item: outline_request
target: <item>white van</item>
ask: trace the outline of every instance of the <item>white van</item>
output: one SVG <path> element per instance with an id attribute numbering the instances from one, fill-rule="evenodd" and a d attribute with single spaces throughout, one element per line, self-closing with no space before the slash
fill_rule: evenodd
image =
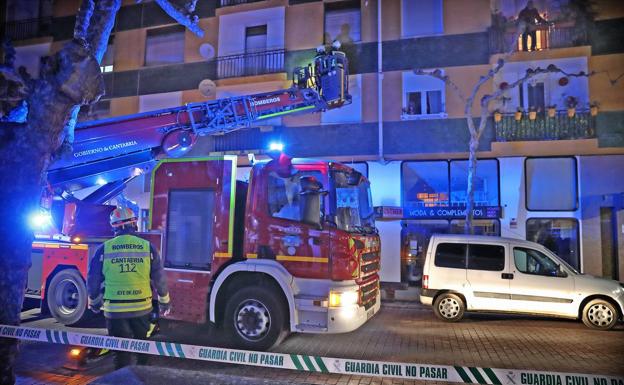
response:
<path id="1" fill-rule="evenodd" d="M 624 284 L 611 280 L 581 274 L 546 248 L 536 243 L 516 239 L 486 236 L 462 235 L 435 235 L 431 237 L 425 260 L 420 300 L 423 304 L 433 306 L 434 312 L 440 319 L 453 322 L 461 319 L 466 311 L 479 311 L 533 314 L 580 319 L 590 328 L 610 330 L 622 317 L 624 310 Z"/>

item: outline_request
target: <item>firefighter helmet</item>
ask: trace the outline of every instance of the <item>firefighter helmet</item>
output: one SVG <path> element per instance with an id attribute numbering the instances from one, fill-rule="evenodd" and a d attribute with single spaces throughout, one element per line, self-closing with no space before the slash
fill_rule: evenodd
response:
<path id="1" fill-rule="evenodd" d="M 110 215 L 110 223 L 112 227 L 118 227 L 126 224 L 133 223 L 137 222 L 137 218 L 134 212 L 130 208 L 126 207 L 118 207 L 113 210 Z"/>

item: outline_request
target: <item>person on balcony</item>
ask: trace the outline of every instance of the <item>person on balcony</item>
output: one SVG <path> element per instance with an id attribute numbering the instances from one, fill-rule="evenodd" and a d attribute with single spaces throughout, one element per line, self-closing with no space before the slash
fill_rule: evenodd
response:
<path id="1" fill-rule="evenodd" d="M 522 35 L 522 51 L 529 51 L 527 44 L 527 38 L 531 36 L 531 52 L 536 50 L 537 37 L 536 34 L 538 27 L 549 23 L 544 19 L 543 19 L 534 5 L 534 1 L 529 0 L 525 8 L 521 10 L 518 16 L 518 22 L 524 23 Z"/>

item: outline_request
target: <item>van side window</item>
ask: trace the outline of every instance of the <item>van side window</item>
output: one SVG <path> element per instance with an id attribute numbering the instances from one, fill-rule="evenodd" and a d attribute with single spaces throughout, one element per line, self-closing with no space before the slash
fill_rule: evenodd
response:
<path id="1" fill-rule="evenodd" d="M 465 269 L 466 265 L 466 244 L 456 243 L 442 243 L 437 246 L 434 263 L 436 267 L 441 267 Z"/>
<path id="2" fill-rule="evenodd" d="M 499 245 L 469 244 L 468 263 L 468 269 L 492 271 L 502 271 L 505 266 L 505 248 Z"/>
<path id="3" fill-rule="evenodd" d="M 521 272 L 527 274 L 551 276 L 557 276 L 559 267 L 554 261 L 542 253 L 536 250 L 527 248 L 516 247 L 514 250 L 514 262 L 517 269 Z"/>

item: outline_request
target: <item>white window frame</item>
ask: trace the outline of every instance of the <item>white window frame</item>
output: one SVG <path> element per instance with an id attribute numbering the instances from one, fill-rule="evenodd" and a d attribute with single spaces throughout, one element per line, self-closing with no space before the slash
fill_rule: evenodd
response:
<path id="1" fill-rule="evenodd" d="M 417 75 L 410 71 L 403 72 L 402 97 L 402 107 L 401 120 L 437 119 L 446 118 L 448 117 L 446 110 L 446 86 L 443 81 L 427 75 Z M 408 102 L 408 93 L 417 92 L 423 93 L 429 91 L 441 91 L 441 106 L 442 112 L 430 114 L 407 114 Z M 421 111 L 426 111 L 426 97 L 421 99 Z M 417 83 L 420 81 L 427 83 L 422 86 L 411 86 L 407 83 Z M 441 75 L 444 76 L 444 72 L 443 70 Z M 435 87 L 434 85 L 438 85 L 440 87 Z"/>

